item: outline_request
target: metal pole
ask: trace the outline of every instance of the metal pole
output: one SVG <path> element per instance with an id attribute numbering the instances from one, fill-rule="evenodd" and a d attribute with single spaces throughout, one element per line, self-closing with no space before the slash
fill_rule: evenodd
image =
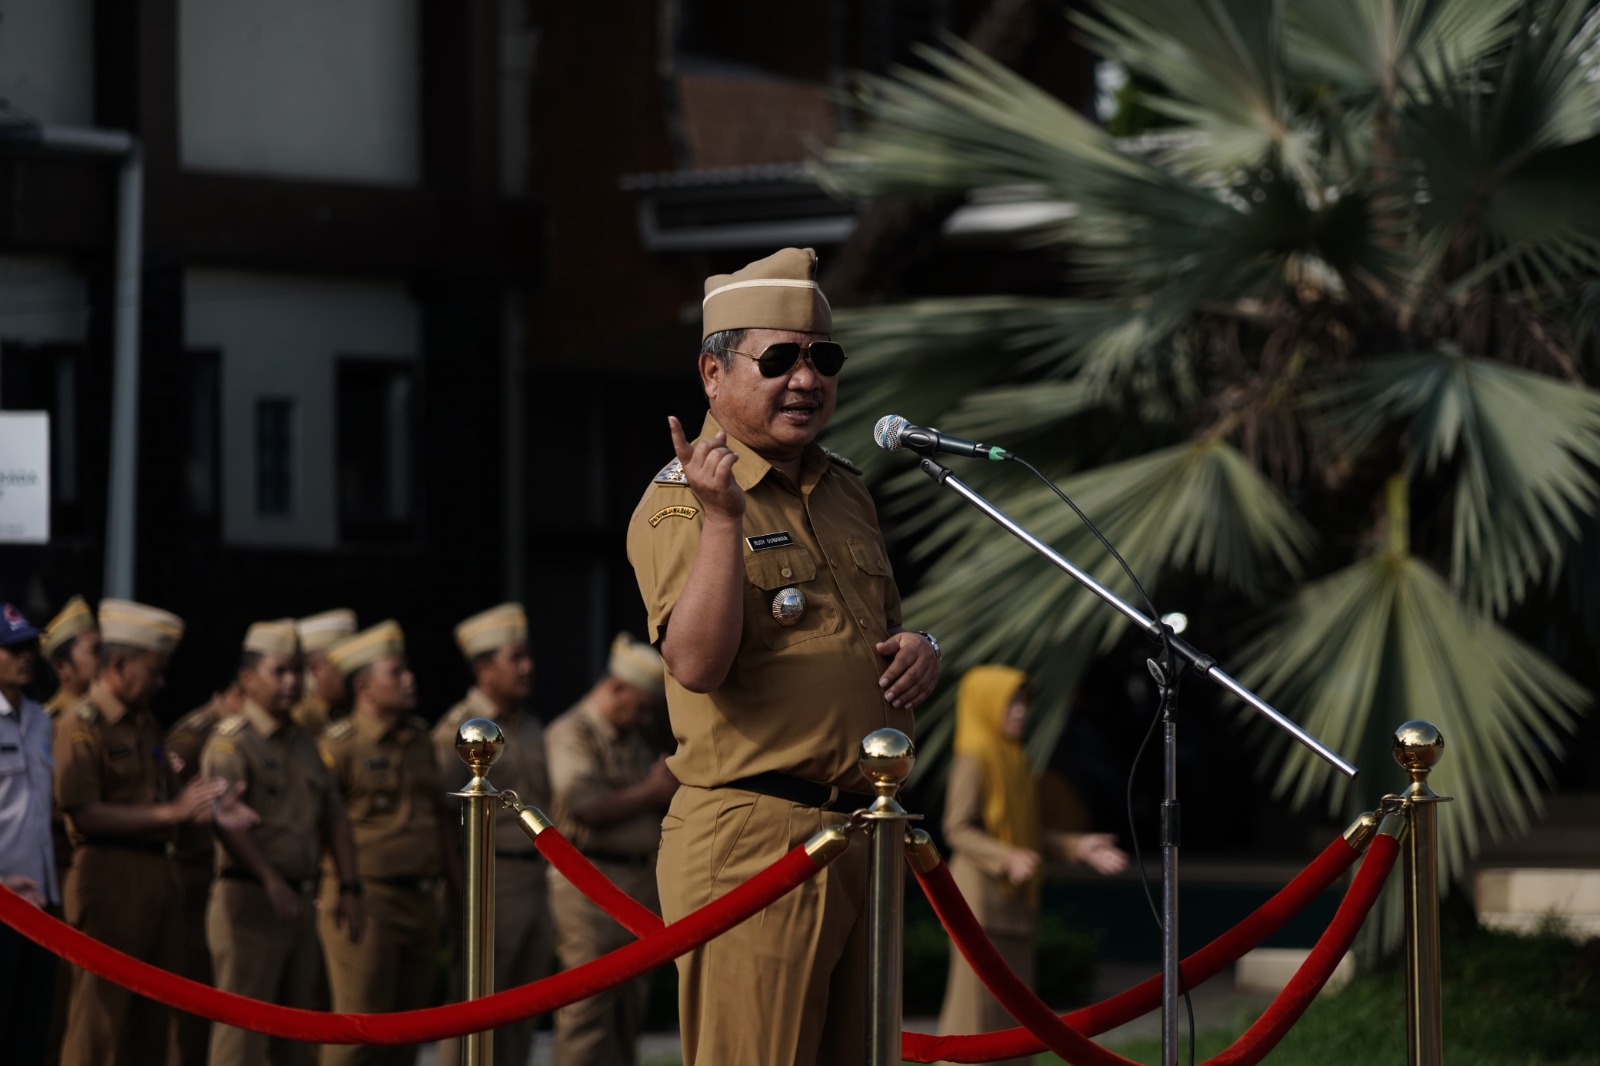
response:
<path id="1" fill-rule="evenodd" d="M 1436 726 L 1421 720 L 1404 723 L 1395 732 L 1392 748 L 1395 759 L 1412 779 L 1404 794 L 1411 824 L 1404 857 L 1404 889 L 1406 937 L 1406 1017 L 1408 1066 L 1442 1066 L 1442 1013 L 1440 987 L 1440 948 L 1437 867 L 1436 804 L 1452 799 L 1436 794 L 1426 779 L 1443 754 L 1444 740 Z"/>
<path id="2" fill-rule="evenodd" d="M 901 1062 L 903 975 L 903 914 L 904 870 L 907 823 L 921 817 L 907 813 L 893 797 L 909 776 L 916 760 L 913 742 L 901 731 L 886 728 L 870 733 L 862 742 L 858 764 L 878 796 L 863 816 L 868 820 L 872 845 L 869 876 L 868 1009 L 868 1066 L 898 1066 Z"/>
<path id="3" fill-rule="evenodd" d="M 1179 1052 L 1178 1039 L 1178 999 L 1180 984 L 1179 909 L 1179 837 L 1177 789 L 1176 728 L 1169 702 L 1166 719 L 1163 723 L 1163 798 L 1161 818 L 1162 891 L 1161 895 L 1162 1001 L 1161 1024 L 1163 1066 L 1177 1066 Z"/>
<path id="4" fill-rule="evenodd" d="M 493 720 L 477 718 L 464 722 L 457 731 L 456 750 L 474 776 L 462 790 L 450 794 L 464 799 L 465 859 L 464 926 L 466 1000 L 480 998 L 493 993 L 495 908 L 494 887 L 494 812 L 500 801 L 500 793 L 487 779 L 486 772 L 505 746 L 504 734 Z M 464 1066 L 493 1066 L 493 1029 L 465 1035 L 464 1042 Z"/>

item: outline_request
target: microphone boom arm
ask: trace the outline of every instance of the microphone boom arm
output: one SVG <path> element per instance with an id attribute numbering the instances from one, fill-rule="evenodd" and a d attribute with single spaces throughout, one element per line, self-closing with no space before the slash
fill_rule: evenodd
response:
<path id="1" fill-rule="evenodd" d="M 952 489 L 996 523 L 1051 562 L 1155 639 L 1161 639 L 1163 623 L 1149 618 L 962 482 L 949 468 L 929 457 L 922 457 L 920 466 L 936 483 Z M 1272 722 L 1298 742 L 1346 777 L 1356 777 L 1358 769 L 1271 705 L 1219 668 L 1215 660 L 1174 635 L 1168 635 L 1171 647 L 1195 668 Z"/>

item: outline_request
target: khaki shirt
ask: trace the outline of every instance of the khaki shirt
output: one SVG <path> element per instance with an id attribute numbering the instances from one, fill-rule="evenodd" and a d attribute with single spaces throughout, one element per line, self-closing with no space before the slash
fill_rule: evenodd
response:
<path id="1" fill-rule="evenodd" d="M 202 750 L 217 725 L 232 713 L 224 696 L 218 692 L 205 704 L 181 718 L 167 733 L 165 743 L 170 762 L 174 756 L 178 760 L 175 768 L 179 784 L 188 782 L 200 774 Z M 212 866 L 215 848 L 214 835 L 210 827 L 191 823 L 177 827 L 177 857 L 181 862 L 209 870 Z"/>
<path id="2" fill-rule="evenodd" d="M 410 716 L 387 726 L 370 715 L 355 713 L 330 725 L 318 743 L 351 822 L 361 876 L 374 878 L 439 876 L 441 869 L 439 818 L 444 798 L 424 721 Z"/>
<path id="3" fill-rule="evenodd" d="M 307 692 L 291 711 L 291 717 L 295 724 L 314 738 L 319 737 L 332 721 L 332 711 L 326 701 L 309 689 L 310 681 L 308 676 L 307 685 Z"/>
<path id="4" fill-rule="evenodd" d="M 813 444 L 806 450 L 798 486 L 731 435 L 727 445 L 740 456 L 732 472 L 746 496 L 743 611 L 739 649 L 723 685 L 707 695 L 689 692 L 667 671 L 666 694 L 677 749 L 668 764 L 683 785 L 711 788 L 754 773 L 776 770 L 820 783 L 864 791 L 857 763 L 858 744 L 867 733 L 888 726 L 913 734 L 913 716 L 885 702 L 877 681 L 889 663 L 875 649 L 900 622 L 901 605 L 871 499 L 853 466 Z M 659 644 L 694 561 L 704 519 L 699 504 L 675 461 L 658 474 L 631 517 L 626 544 L 646 608 L 651 641 Z M 793 626 L 781 626 L 771 613 L 774 595 L 791 586 L 805 595 L 805 613 Z M 721 427 L 708 414 L 701 436 L 710 436 Z"/>
<path id="5" fill-rule="evenodd" d="M 312 738 L 292 722 L 281 722 L 259 705 L 246 701 L 243 712 L 223 719 L 207 742 L 201 757 L 202 774 L 247 784 L 242 799 L 260 815 L 260 821 L 250 831 L 270 866 L 290 881 L 315 877 L 327 835 L 325 827 L 330 811 L 342 803 Z M 215 852 L 218 869 L 235 865 L 231 856 L 219 845 Z"/>
<path id="6" fill-rule="evenodd" d="M 486 776 L 497 789 L 515 791 L 521 801 L 549 814 L 551 793 L 544 726 L 527 709 L 517 709 L 504 717 L 481 691 L 473 686 L 462 700 L 443 715 L 433 729 L 432 737 L 441 779 L 447 791 L 454 791 L 466 785 L 472 776 L 456 749 L 456 736 L 461 724 L 473 718 L 484 718 L 497 721 L 507 742 Z M 534 846 L 510 810 L 497 810 L 495 818 L 495 848 L 500 851 L 529 852 Z"/>
<path id="7" fill-rule="evenodd" d="M 590 699 L 584 699 L 550 724 L 546 737 L 550 760 L 554 818 L 561 833 L 580 849 L 632 854 L 654 853 L 659 843 L 661 811 L 642 810 L 630 818 L 601 827 L 591 827 L 575 819 L 571 812 L 623 789 L 637 785 L 646 779 L 657 756 L 638 733 L 620 734 Z"/>
<path id="8" fill-rule="evenodd" d="M 166 760 L 158 724 L 150 711 L 129 709 L 99 683 L 94 684 L 85 700 L 57 717 L 53 748 L 57 767 L 55 789 L 57 802 L 67 819 L 69 833 L 75 845 L 81 846 L 85 839 L 74 823 L 73 813 L 94 804 L 153 804 L 167 802 L 177 793 L 175 777 Z M 171 843 L 171 830 L 153 830 L 145 833 L 127 834 L 121 838 L 156 843 Z"/>

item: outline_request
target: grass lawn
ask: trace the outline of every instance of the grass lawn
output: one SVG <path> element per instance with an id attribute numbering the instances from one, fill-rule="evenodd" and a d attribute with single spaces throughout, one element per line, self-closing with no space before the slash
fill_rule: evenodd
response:
<path id="1" fill-rule="evenodd" d="M 1600 1066 L 1600 939 L 1581 945 L 1553 934 L 1518 936 L 1482 931 L 1445 944 L 1442 952 L 1444 1060 L 1449 1066 Z M 1358 1063 L 1362 1066 L 1405 1066 L 1404 973 L 1399 963 L 1360 976 L 1340 992 L 1318 999 L 1265 1062 L 1275 1066 L 1324 1066 L 1329 1063 Z M 1240 1018 L 1229 1032 L 1201 1032 L 1196 1051 L 1197 1063 L 1225 1048 L 1254 1019 Z M 1142 1041 L 1115 1047 L 1121 1053 L 1145 1064 L 1160 1061 L 1160 1041 Z M 1035 1062 L 1059 1061 L 1043 1054 Z"/>

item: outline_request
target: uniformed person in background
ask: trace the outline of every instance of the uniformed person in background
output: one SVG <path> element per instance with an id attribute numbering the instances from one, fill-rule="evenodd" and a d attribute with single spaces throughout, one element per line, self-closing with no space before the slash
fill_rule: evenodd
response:
<path id="1" fill-rule="evenodd" d="M 417 703 L 414 678 L 405 661 L 403 632 L 395 621 L 384 621 L 331 648 L 328 661 L 345 677 L 354 700 L 350 715 L 331 724 L 318 742 L 353 829 L 361 882 L 343 880 L 329 864 L 321 887 L 318 924 L 336 1012 L 386 1012 L 429 1006 L 433 988 L 440 933 L 435 891 L 442 877 L 454 878 L 454 898 L 459 898 L 459 870 L 449 829 L 459 809 L 446 809 L 447 800 L 424 721 L 412 715 Z M 393 1047 L 328 1045 L 322 1050 L 322 1066 L 353 1064 L 412 1064 L 417 1054 L 414 1046 Z M 340 897 L 364 890 L 366 929 L 359 943 L 353 943 L 339 921 Z"/>
<path id="2" fill-rule="evenodd" d="M 329 850 L 340 884 L 350 889 L 338 894 L 332 919 L 349 944 L 359 943 L 364 927 L 363 899 L 350 826 L 341 800 L 313 739 L 289 717 L 300 696 L 302 666 L 295 624 L 288 619 L 252 624 L 244 639 L 236 682 L 243 695 L 241 712 L 222 720 L 205 746 L 201 762 L 206 776 L 244 785 L 243 799 L 261 816 L 257 826 L 236 832 L 217 830 L 217 877 L 207 909 L 207 930 L 217 987 L 259 1000 L 294 1007 L 310 1007 L 321 962 L 314 903 L 324 849 Z M 311 1062 L 311 1046 L 219 1024 L 211 1025 L 210 1061 L 218 1066 L 279 1066 Z"/>
<path id="3" fill-rule="evenodd" d="M 56 795 L 76 847 L 64 895 L 67 921 L 109 946 L 166 969 L 175 969 L 179 961 L 181 886 L 172 858 L 176 825 L 211 821 L 230 826 L 248 825 L 255 815 L 224 782 L 199 776 L 179 790 L 150 704 L 164 682 L 167 662 L 183 633 L 183 620 L 166 611 L 125 600 L 106 599 L 99 606 L 100 665 L 85 701 L 60 713 L 55 729 Z M 118 1066 L 160 1059 L 168 1045 L 168 1009 L 81 970 L 75 973 L 61 1058 L 62 1066 Z"/>
<path id="4" fill-rule="evenodd" d="M 668 667 L 667 704 L 677 747 L 668 764 L 682 783 L 664 820 L 657 874 L 664 918 L 674 921 L 776 862 L 789 848 L 871 800 L 856 760 L 860 739 L 883 726 L 913 732 L 913 709 L 935 689 L 938 649 L 930 636 L 901 628 L 901 605 L 871 499 L 855 469 L 814 442 L 834 410 L 844 353 L 830 338 L 832 312 L 814 280 L 815 255 L 793 247 L 706 282 L 698 371 L 711 411 L 693 444 L 676 418 L 668 419 L 676 459 L 659 473 L 632 515 L 626 539 L 651 629 Z M 857 836 L 848 851 L 802 889 L 678 960 L 684 1066 L 733 1063 L 852 1064 L 864 1059 L 867 848 Z"/>
<path id="5" fill-rule="evenodd" d="M 301 697 L 293 711 L 293 720 L 314 738 L 318 737 L 331 721 L 348 713 L 349 693 L 343 677 L 328 661 L 327 653 L 334 646 L 357 632 L 357 617 L 353 610 L 338 608 L 302 618 L 295 623 L 304 661 L 304 680 Z"/>
<path id="6" fill-rule="evenodd" d="M 215 868 L 215 841 L 210 825 L 190 824 L 177 827 L 175 858 L 182 888 L 181 957 L 177 972 L 193 980 L 211 985 L 213 979 L 211 957 L 206 938 L 206 910 Z M 236 680 L 230 680 L 203 705 L 187 714 L 170 728 L 165 739 L 167 758 L 181 786 L 201 774 L 201 751 L 220 722 L 242 710 L 244 699 Z M 184 1011 L 174 1011 L 166 1066 L 205 1066 L 212 1024 L 203 1017 Z"/>
<path id="7" fill-rule="evenodd" d="M 55 675 L 58 687 L 43 707 L 53 723 L 63 709 L 74 705 L 86 697 L 98 667 L 101 638 L 94 614 L 82 595 L 74 595 L 46 625 L 40 644 L 40 653 Z M 64 1034 L 65 1019 L 74 967 L 64 961 L 56 969 L 56 985 L 49 1030 L 47 1061 L 56 1061 Z M 72 847 L 61 811 L 52 801 L 52 833 L 58 884 L 64 888 L 72 856 Z M 61 913 L 59 906 L 50 908 L 59 917 Z"/>
<path id="8" fill-rule="evenodd" d="M 656 908 L 655 864 L 661 817 L 677 787 L 677 780 L 643 735 L 664 697 L 664 668 L 658 652 L 624 632 L 612 644 L 606 675 L 575 705 L 552 723 L 545 734 L 550 761 L 554 819 L 560 831 L 616 885 L 647 907 Z M 557 1010 L 554 1051 L 555 1066 L 634 1066 L 637 1041 L 649 1002 L 648 974 Z M 552 868 L 549 875 L 551 908 L 557 931 L 560 963 L 566 971 L 623 946 L 635 938 Z"/>
<path id="9" fill-rule="evenodd" d="M 81 701 L 87 694 L 97 669 L 100 644 L 100 634 L 93 613 L 82 596 L 74 595 L 61 610 L 47 623 L 40 644 L 40 654 L 49 663 L 57 681 L 57 690 L 43 706 L 53 720 L 63 708 Z"/>
<path id="10" fill-rule="evenodd" d="M 525 609 L 519 604 L 507 603 L 470 617 L 455 627 L 457 644 L 472 669 L 474 681 L 465 698 L 443 715 L 433 730 L 433 741 L 442 781 L 448 791 L 465 785 L 470 775 L 456 750 L 456 735 L 462 723 L 473 718 L 487 718 L 499 724 L 507 744 L 488 775 L 497 788 L 515 791 L 524 802 L 549 811 L 550 793 L 543 726 L 527 706 L 534 674 Z M 503 812 L 495 820 L 496 878 L 494 987 L 499 991 L 548 976 L 553 966 L 554 936 L 547 899 L 546 863 L 514 818 Z M 534 1045 L 538 1018 L 527 1018 L 497 1030 L 494 1045 L 496 1066 L 524 1066 Z M 459 1060 L 459 1041 L 441 1041 L 438 1058 L 440 1066 L 451 1066 Z"/>

